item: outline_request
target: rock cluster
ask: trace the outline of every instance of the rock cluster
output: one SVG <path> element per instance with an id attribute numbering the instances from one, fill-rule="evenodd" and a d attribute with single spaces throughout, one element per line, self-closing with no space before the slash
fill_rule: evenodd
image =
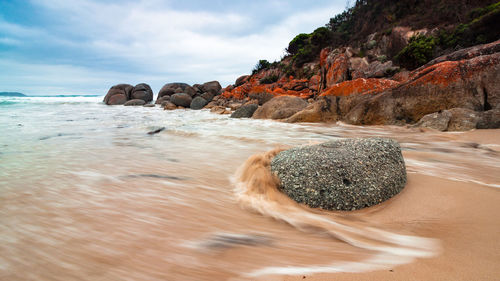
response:
<path id="1" fill-rule="evenodd" d="M 108 105 L 143 105 L 152 101 L 153 99 L 153 92 L 150 86 L 144 83 L 139 83 L 135 87 L 129 84 L 119 84 L 111 87 L 105 97 L 103 101 Z"/>
<path id="2" fill-rule="evenodd" d="M 192 86 L 185 83 L 169 83 L 164 85 L 160 90 L 155 104 L 161 104 L 166 109 L 175 109 L 173 106 L 185 108 L 198 109 L 202 109 L 217 96 L 221 94 L 222 87 L 218 81 L 212 81 L 202 84 L 196 84 Z"/>
<path id="3" fill-rule="evenodd" d="M 395 125 L 416 124 L 442 130 L 465 130 L 477 128 L 499 128 L 500 94 L 500 87 L 497 81 L 500 81 L 500 40 L 494 42 L 456 51 L 433 60 L 427 64 L 413 71 L 399 71 L 392 62 L 377 59 L 370 61 L 365 57 L 356 56 L 356 51 L 350 47 L 332 50 L 328 48 L 323 49 L 316 65 L 303 66 L 316 70 L 317 75 L 313 75 L 310 79 L 294 79 L 274 69 L 265 70 L 251 76 L 243 76 L 237 79 L 236 83 L 224 89 L 223 97 L 230 100 L 241 100 L 243 103 L 257 98 L 262 107 L 255 112 L 254 118 L 282 119 L 287 122 L 332 122 L 339 121 L 359 125 Z M 371 57 L 380 58 L 382 53 L 388 53 L 408 43 L 409 36 L 424 33 L 429 31 L 410 31 L 406 29 L 397 29 L 394 38 L 369 51 Z M 292 96 L 304 99 L 314 97 L 314 102 L 295 112 L 295 108 L 289 103 L 278 102 L 275 97 Z M 271 75 L 277 75 L 278 79 L 275 83 L 263 84 L 259 81 Z M 440 117 L 442 125 L 437 126 L 429 125 L 430 115 Z M 283 112 L 294 112 L 291 116 Z"/>
<path id="4" fill-rule="evenodd" d="M 360 49 L 345 47 L 336 49 L 324 48 L 320 53 L 318 61 L 305 64 L 301 71 L 308 74 L 308 78 L 297 79 L 287 74 L 286 67 L 292 64 L 292 57 L 284 58 L 279 67 L 271 67 L 237 78 L 234 84 L 223 89 L 217 80 L 202 84 L 170 83 L 163 85 L 155 102 L 167 110 L 182 108 L 200 109 L 205 108 L 220 114 L 227 114 L 244 107 L 231 117 L 281 120 L 287 122 L 333 122 L 340 121 L 357 125 L 406 125 L 419 126 L 448 131 L 481 128 L 500 128 L 500 94 L 500 40 L 494 42 L 456 51 L 436 58 L 425 65 L 412 71 L 401 70 L 388 59 L 404 47 L 412 36 L 431 32 L 425 29 L 413 31 L 407 28 L 395 27 L 391 34 L 380 37 L 368 36 L 362 55 Z M 105 104 L 140 105 L 142 99 L 146 105 L 153 99 L 153 92 L 147 84 L 142 83 L 137 85 L 121 84 L 111 87 L 104 99 Z"/>
<path id="5" fill-rule="evenodd" d="M 279 177 L 281 190 L 294 200 L 314 208 L 320 208 L 328 210 L 355 210 L 371 206 L 382 202 L 399 193 L 404 187 L 406 183 L 406 169 L 399 144 L 395 140 L 380 138 L 369 138 L 365 139 L 346 139 L 336 140 L 316 145 L 294 148 L 280 152 L 271 162 L 271 170 Z"/>

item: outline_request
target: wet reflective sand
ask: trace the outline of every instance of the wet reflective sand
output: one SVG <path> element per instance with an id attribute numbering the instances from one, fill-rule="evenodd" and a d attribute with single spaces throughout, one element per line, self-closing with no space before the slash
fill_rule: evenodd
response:
<path id="1" fill-rule="evenodd" d="M 497 265 L 500 260 L 500 224 L 497 217 L 500 207 L 500 130 L 491 130 L 462 133 L 442 133 L 395 127 L 354 127 L 343 125 L 292 124 L 255 120 L 233 120 L 206 112 L 184 111 L 167 112 L 157 109 L 111 107 L 86 103 L 57 105 L 50 113 L 40 104 L 38 117 L 24 110 L 13 115 L 0 114 L 1 125 L 0 184 L 0 280 L 300 280 L 360 280 L 494 280 L 500 273 Z M 291 146 L 322 142 L 330 138 L 381 136 L 396 138 L 401 144 L 408 171 L 408 184 L 401 194 L 378 206 L 350 213 L 310 210 L 299 207 L 280 213 L 267 213 L 242 202 L 231 179 L 250 156 L 269 151 L 278 146 Z M 390 255 L 376 247 L 389 245 L 397 250 L 423 250 L 417 256 L 396 252 Z M 352 231 L 337 228 L 331 228 L 332 222 L 347 225 Z M 159 127 L 167 127 L 162 133 L 152 135 L 146 133 Z M 389 236 L 400 242 L 385 241 Z"/>

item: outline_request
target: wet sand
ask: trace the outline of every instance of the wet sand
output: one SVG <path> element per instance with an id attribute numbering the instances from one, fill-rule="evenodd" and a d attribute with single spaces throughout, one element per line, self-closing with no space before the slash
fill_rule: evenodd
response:
<path id="1" fill-rule="evenodd" d="M 277 280 L 402 280 L 498 280 L 500 273 L 500 236 L 500 189 L 479 184 L 448 180 L 437 177 L 411 173 L 408 177 L 408 184 L 400 194 L 388 201 L 378 206 L 359 211 L 355 215 L 374 223 L 391 227 L 409 230 L 416 235 L 439 239 L 442 250 L 438 256 L 427 259 L 419 259 L 412 263 L 381 270 L 359 273 L 344 273 L 289 276 Z M 454 141 L 473 142 L 481 144 L 489 144 L 492 149 L 500 143 L 500 130 L 479 130 L 470 132 L 443 134 Z M 500 171 L 491 171 L 499 184 L 500 182 Z"/>
<path id="2" fill-rule="evenodd" d="M 0 280 L 300 280 L 374 280 L 491 280 L 500 275 L 499 237 L 500 231 L 499 215 L 500 155 L 500 129 L 458 133 L 445 133 L 397 127 L 362 127 L 321 124 L 284 124 L 267 120 L 235 120 L 201 111 L 172 111 L 137 108 L 103 108 L 98 104 L 64 105 L 40 107 L 39 112 L 52 112 L 43 119 L 23 110 L 1 123 L 3 149 L 0 161 Z M 381 205 L 351 213 L 332 213 L 306 209 L 294 214 L 286 211 L 298 209 L 289 204 L 282 204 L 284 212 L 258 212 L 239 201 L 230 178 L 248 158 L 281 145 L 294 146 L 320 142 L 334 138 L 364 136 L 390 137 L 400 141 L 407 166 L 409 182 L 403 192 Z M 338 222 L 365 231 L 367 225 L 391 233 L 438 240 L 441 250 L 436 256 L 411 259 L 404 255 L 395 260 L 385 258 L 378 269 L 367 270 L 363 262 L 378 256 L 370 245 L 379 245 L 370 235 L 377 233 L 371 230 L 352 236 L 333 224 Z M 359 273 L 310 273 L 322 265 L 351 264 L 347 271 L 366 270 Z M 282 275 L 262 275 L 268 267 L 281 269 Z M 291 266 L 304 269 L 306 273 L 285 273 Z M 159 126 L 167 128 L 154 136 L 146 134 Z M 359 247 L 345 241 L 356 237 L 355 242 L 370 242 Z M 64 123 L 71 116 L 71 127 Z M 27 124 L 19 130 L 17 123 Z M 399 242 L 396 249 L 405 249 Z"/>
<path id="3" fill-rule="evenodd" d="M 374 223 L 408 230 L 417 235 L 439 239 L 441 243 L 442 251 L 437 257 L 426 259 L 420 259 L 410 264 L 393 267 L 383 270 L 359 273 L 349 273 L 321 274 L 286 277 L 279 280 L 304 280 L 325 280 L 497 280 L 500 275 L 500 269 L 498 265 L 500 261 L 500 222 L 498 216 L 500 212 L 500 190 L 475 184 L 445 180 L 434 177 L 415 174 L 409 174 L 408 183 L 404 191 L 389 201 L 373 208 L 356 212 L 356 215 Z"/>

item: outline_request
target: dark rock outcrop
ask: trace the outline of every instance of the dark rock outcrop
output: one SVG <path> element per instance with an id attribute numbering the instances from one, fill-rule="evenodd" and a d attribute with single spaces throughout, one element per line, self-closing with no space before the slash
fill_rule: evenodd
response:
<path id="1" fill-rule="evenodd" d="M 170 96 L 166 95 L 162 97 L 157 99 L 155 103 L 156 104 L 162 104 L 167 101 L 170 101 Z"/>
<path id="2" fill-rule="evenodd" d="M 110 88 L 103 101 L 108 105 L 120 105 L 125 103 L 130 99 L 130 95 L 133 88 L 134 88 L 132 85 L 128 84 L 120 84 L 113 86 Z"/>
<path id="3" fill-rule="evenodd" d="M 308 106 L 308 102 L 298 97 L 284 96 L 280 96 L 272 99 L 257 109 L 254 113 L 252 118 L 259 119 L 285 119 L 302 110 Z"/>
<path id="4" fill-rule="evenodd" d="M 142 83 L 140 83 L 133 88 L 131 92 L 130 99 L 139 99 L 143 100 L 147 103 L 151 102 L 153 99 L 153 92 L 151 88 L 148 84 Z"/>
<path id="5" fill-rule="evenodd" d="M 477 124 L 477 128 L 480 129 L 495 129 L 500 128 L 500 108 L 496 108 L 498 109 L 494 109 L 483 112 L 482 117 L 478 122 Z"/>
<path id="6" fill-rule="evenodd" d="M 233 118 L 251 118 L 256 110 L 258 109 L 258 105 L 256 104 L 249 104 L 241 106 L 239 109 L 238 109 L 233 112 L 230 117 Z"/>
<path id="7" fill-rule="evenodd" d="M 214 95 L 219 95 L 222 89 L 222 88 L 219 82 L 217 81 L 209 81 L 211 82 L 207 82 L 199 86 L 198 86 L 201 90 L 203 92 L 209 92 L 213 94 Z"/>
<path id="8" fill-rule="evenodd" d="M 208 102 L 203 98 L 199 96 L 197 97 L 196 97 L 191 101 L 190 106 L 191 109 L 198 110 L 202 109 Z"/>
<path id="9" fill-rule="evenodd" d="M 177 93 L 170 96 L 170 102 L 178 106 L 186 107 L 190 107 L 192 100 L 191 96 L 185 93 Z"/>
<path id="10" fill-rule="evenodd" d="M 406 183 L 406 169 L 399 144 L 395 140 L 379 138 L 369 138 L 367 139 L 342 139 L 311 146 L 293 148 L 279 153 L 271 162 L 271 169 L 278 177 L 281 183 L 280 187 L 282 191 L 294 200 L 314 208 L 318 207 L 329 210 L 355 210 L 371 206 L 382 202 L 399 193 L 404 187 Z"/>
<path id="11" fill-rule="evenodd" d="M 160 90 L 158 94 L 157 100 L 160 99 L 165 96 L 170 96 L 176 93 L 185 93 L 189 95 L 191 97 L 195 95 L 196 94 L 196 90 L 192 87 L 189 85 L 185 83 L 181 83 L 175 82 L 177 83 L 169 83 L 164 85 Z"/>

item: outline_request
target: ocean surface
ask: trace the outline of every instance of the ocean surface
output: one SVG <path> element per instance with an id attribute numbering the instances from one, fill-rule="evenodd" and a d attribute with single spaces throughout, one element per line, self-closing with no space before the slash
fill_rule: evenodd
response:
<path id="1" fill-rule="evenodd" d="M 152 108 L 103 105 L 102 97 L 59 96 L 55 97 L 0 97 L 0 280 L 252 280 L 287 274 L 295 275 L 328 272 L 359 272 L 382 269 L 439 255 L 440 240 L 420 234 L 413 224 L 408 226 L 403 219 L 397 226 L 386 224 L 373 225 L 363 220 L 364 214 L 377 211 L 377 207 L 364 211 L 355 212 L 352 218 L 347 214 L 304 209 L 287 202 L 252 193 L 237 172 L 250 156 L 280 148 L 311 144 L 346 137 L 392 137 L 400 142 L 410 178 L 414 175 L 423 175 L 463 183 L 474 183 L 481 188 L 497 190 L 500 186 L 500 147 L 495 142 L 479 144 L 461 139 L 462 133 L 442 133 L 402 127 L 364 127 L 341 124 L 289 124 L 267 120 L 232 119 L 227 115 L 218 115 L 205 111 L 183 110 L 165 111 L 159 107 Z M 163 127 L 163 131 L 152 135 L 147 133 Z"/>

